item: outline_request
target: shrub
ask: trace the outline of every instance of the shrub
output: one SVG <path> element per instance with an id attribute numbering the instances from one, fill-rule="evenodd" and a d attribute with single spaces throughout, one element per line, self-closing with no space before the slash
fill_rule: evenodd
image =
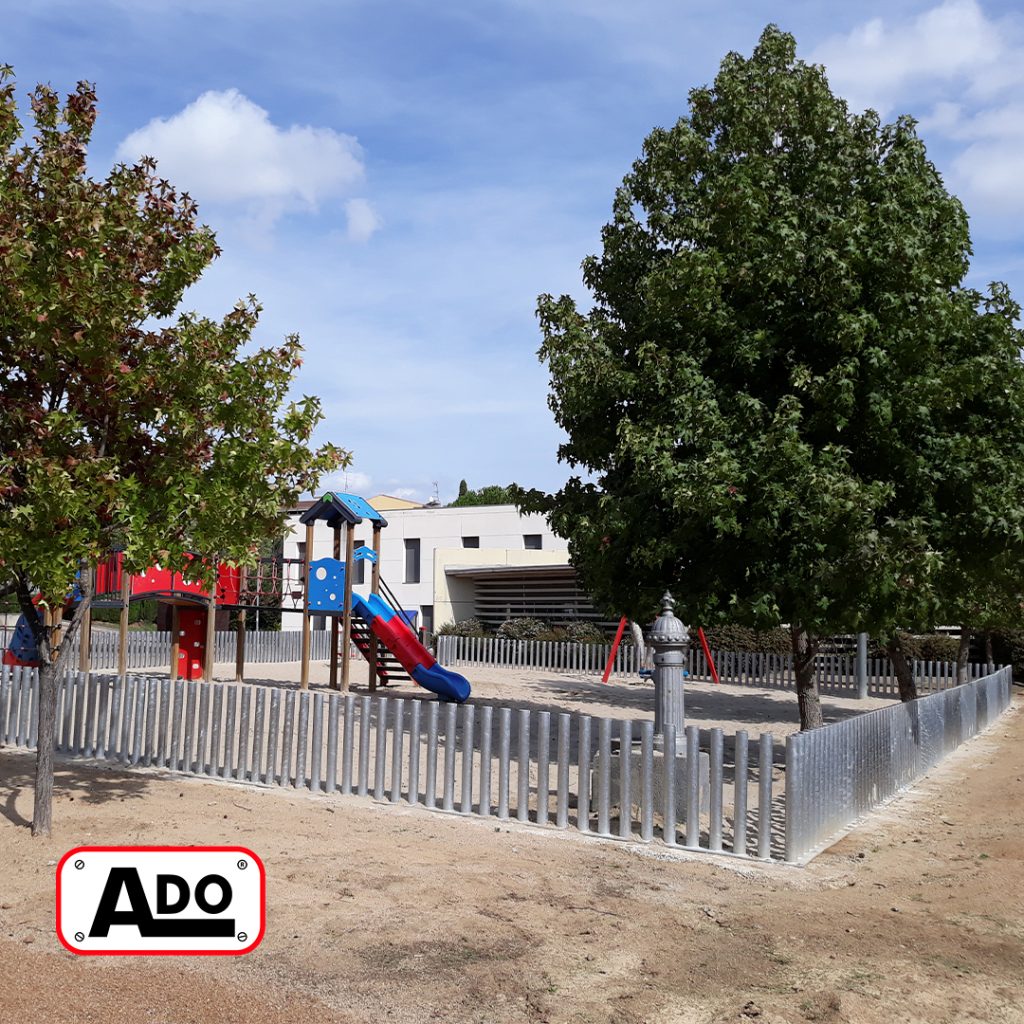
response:
<path id="1" fill-rule="evenodd" d="M 569 623 L 565 630 L 566 638 L 570 641 L 582 644 L 603 644 L 608 642 L 604 632 L 599 626 L 592 622 L 584 620 Z"/>
<path id="2" fill-rule="evenodd" d="M 748 627 L 730 624 L 705 629 L 705 634 L 710 648 L 714 651 L 720 651 L 775 654 L 784 656 L 792 653 L 792 645 L 790 636 L 787 630 L 779 628 L 768 631 L 757 631 Z M 691 629 L 690 646 L 700 645 L 696 627 Z"/>
<path id="3" fill-rule="evenodd" d="M 945 634 L 912 634 L 901 631 L 898 635 L 902 646 L 908 657 L 913 660 L 945 662 L 955 662 L 958 656 L 959 638 Z M 869 644 L 869 656 L 883 658 L 887 656 L 884 648 L 873 640 Z"/>
<path id="4" fill-rule="evenodd" d="M 475 618 L 471 618 L 461 621 L 444 623 L 437 628 L 435 635 L 448 635 L 472 637 L 482 637 L 487 635 L 486 628 L 480 620 Z"/>
<path id="5" fill-rule="evenodd" d="M 525 617 L 523 618 L 511 618 L 502 623 L 496 631 L 496 635 L 501 638 L 513 640 L 537 640 L 544 634 L 550 632 L 548 625 L 537 619 Z"/>

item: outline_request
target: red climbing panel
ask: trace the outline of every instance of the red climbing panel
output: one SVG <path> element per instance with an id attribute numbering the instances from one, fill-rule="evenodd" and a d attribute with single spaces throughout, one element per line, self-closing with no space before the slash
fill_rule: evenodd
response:
<path id="1" fill-rule="evenodd" d="M 180 606 L 179 611 L 179 635 L 178 676 L 183 679 L 190 680 L 202 679 L 205 659 L 205 651 L 207 612 L 202 607 Z"/>

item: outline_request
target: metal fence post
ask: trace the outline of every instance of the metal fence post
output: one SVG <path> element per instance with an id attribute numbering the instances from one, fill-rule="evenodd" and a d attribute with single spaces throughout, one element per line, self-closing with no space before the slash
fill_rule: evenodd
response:
<path id="1" fill-rule="evenodd" d="M 675 601 L 667 590 L 662 599 L 662 610 L 650 633 L 650 639 L 654 648 L 655 732 L 662 736 L 666 725 L 672 725 L 679 734 L 685 727 L 684 689 L 685 669 L 687 659 L 689 638 L 687 628 L 673 613 Z"/>

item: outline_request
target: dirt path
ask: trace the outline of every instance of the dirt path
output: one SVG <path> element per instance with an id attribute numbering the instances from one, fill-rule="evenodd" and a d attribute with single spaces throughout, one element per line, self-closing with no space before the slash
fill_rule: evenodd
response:
<path id="1" fill-rule="evenodd" d="M 31 808 L 29 755 L 0 751 L 0 1019 L 24 1024 L 246 1022 L 650 1022 L 852 1022 L 1024 1022 L 1024 716 L 1019 707 L 992 731 L 960 751 L 921 784 L 803 870 L 654 856 L 634 847 L 387 806 L 65 763 L 60 770 L 53 840 L 33 842 L 24 825 Z M 268 866 L 270 911 L 267 938 L 253 955 L 233 960 L 84 959 L 61 950 L 53 934 L 53 865 L 69 846 L 92 843 L 239 843 L 256 849 Z"/>

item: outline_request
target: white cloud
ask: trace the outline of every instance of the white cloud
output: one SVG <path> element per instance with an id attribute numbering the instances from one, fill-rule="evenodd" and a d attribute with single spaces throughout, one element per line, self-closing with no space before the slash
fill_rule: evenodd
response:
<path id="1" fill-rule="evenodd" d="M 367 241 L 381 225 L 380 218 L 370 202 L 364 198 L 354 198 L 347 201 L 345 205 L 347 221 L 347 235 L 350 240 L 361 243 Z"/>
<path id="2" fill-rule="evenodd" d="M 1001 216 L 1024 209 L 1024 194 L 1019 184 L 1024 176 L 1024 107 L 1017 98 L 1024 83 L 1024 31 L 1018 19 L 990 17 L 976 0 L 947 0 L 912 19 L 900 22 L 873 18 L 845 35 L 829 38 L 811 54 L 811 60 L 825 64 L 832 89 L 847 98 L 855 110 L 870 106 L 886 116 L 902 110 L 917 115 L 925 141 L 948 143 L 953 152 L 945 166 L 949 183 L 965 200 L 971 213 Z"/>
<path id="3" fill-rule="evenodd" d="M 271 120 L 268 112 L 234 89 L 202 93 L 193 103 L 168 118 L 155 118 L 123 140 L 117 151 L 117 159 L 127 161 L 146 155 L 157 158 L 160 174 L 201 202 L 242 204 L 271 221 L 286 209 L 300 208 L 315 209 L 319 202 L 346 194 L 365 174 L 361 148 L 354 137 L 329 129 L 305 125 L 277 126 Z"/>
<path id="4" fill-rule="evenodd" d="M 353 470 L 340 470 L 321 477 L 318 487 L 318 493 L 333 490 L 337 490 L 342 492 L 362 494 L 367 492 L 371 487 L 372 479 L 368 474 Z"/>
<path id="5" fill-rule="evenodd" d="M 947 0 L 910 21 L 890 24 L 881 18 L 873 18 L 844 36 L 833 36 L 812 52 L 812 60 L 826 66 L 832 88 L 849 99 L 854 108 L 872 106 L 886 114 L 904 90 L 927 83 L 963 81 L 977 96 L 989 95 L 1015 77 L 1020 68 L 1006 67 L 1006 62 L 1014 56 L 1001 24 L 988 18 L 976 0 Z"/>

